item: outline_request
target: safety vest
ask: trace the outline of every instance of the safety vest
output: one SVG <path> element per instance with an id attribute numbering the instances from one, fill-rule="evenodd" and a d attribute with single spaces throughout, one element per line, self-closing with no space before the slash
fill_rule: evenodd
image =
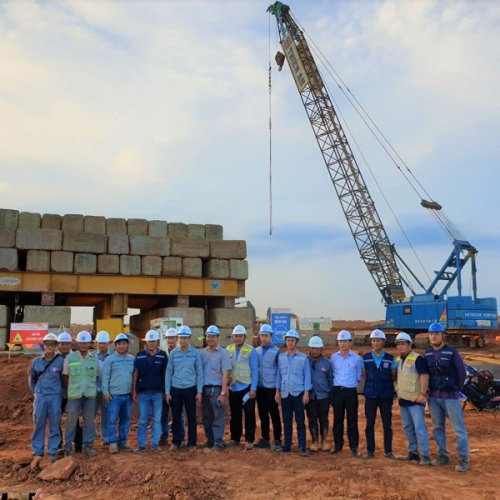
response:
<path id="1" fill-rule="evenodd" d="M 379 367 L 377 368 L 376 364 L 371 352 L 363 356 L 364 367 L 366 374 L 366 379 L 364 389 L 364 395 L 368 398 L 392 398 L 394 391 L 394 384 L 392 378 L 391 366 L 395 357 L 385 352 L 384 354 Z"/>
<path id="2" fill-rule="evenodd" d="M 289 395 L 296 396 L 305 390 L 304 364 L 309 362 L 307 356 L 299 351 L 298 350 L 290 360 L 287 352 L 280 354 L 278 358 L 278 370 L 280 371 L 281 383 L 280 389 L 282 398 L 288 397 Z"/>
<path id="3" fill-rule="evenodd" d="M 276 346 L 272 345 L 269 348 L 265 349 L 261 346 L 256 349 L 259 359 L 259 375 L 258 386 L 266 388 L 275 388 L 277 365 L 277 354 L 281 351 Z"/>
<path id="4" fill-rule="evenodd" d="M 230 385 L 232 385 L 236 382 L 240 382 L 244 384 L 251 384 L 251 378 L 250 355 L 254 348 L 251 346 L 245 343 L 241 348 L 237 359 L 236 360 L 237 352 L 235 344 L 230 345 L 225 349 L 228 353 L 232 366 L 230 378 Z"/>
<path id="5" fill-rule="evenodd" d="M 456 350 L 448 345 L 444 345 L 437 361 L 432 346 L 425 351 L 425 358 L 429 374 L 429 386 L 430 390 L 434 390 L 446 392 L 456 392 L 461 390 L 458 374 L 453 363 L 453 357 Z"/>
<path id="6" fill-rule="evenodd" d="M 135 361 L 135 367 L 138 371 L 138 375 L 136 388 L 138 392 L 153 391 L 158 391 L 163 393 L 165 388 L 165 378 L 164 373 L 167 362 L 167 355 L 165 351 L 159 350 L 155 353 L 154 360 L 151 364 L 148 360 L 149 352 L 146 350 L 139 352 Z"/>
<path id="7" fill-rule="evenodd" d="M 69 366 L 68 399 L 78 399 L 84 396 L 87 398 L 96 398 L 96 385 L 98 361 L 98 357 L 93 353 L 89 352 L 83 363 L 79 351 L 75 351 L 70 353 L 67 357 Z"/>
<path id="8" fill-rule="evenodd" d="M 416 368 L 417 359 L 421 356 L 413 351 L 411 351 L 403 360 L 400 355 L 396 360 L 398 364 L 396 387 L 398 398 L 413 402 L 420 395 L 421 389 L 421 385 L 420 383 L 421 377 Z"/>

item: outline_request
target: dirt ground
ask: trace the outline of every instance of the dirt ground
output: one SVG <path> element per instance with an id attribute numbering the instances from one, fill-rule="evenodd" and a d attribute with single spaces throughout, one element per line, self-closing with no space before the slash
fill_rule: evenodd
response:
<path id="1" fill-rule="evenodd" d="M 30 439 L 32 428 L 32 396 L 27 387 L 26 369 L 31 361 L 30 357 L 20 356 L 9 359 L 3 354 L 0 358 L 0 444 L 0 491 L 34 491 L 41 487 L 45 497 L 51 500 L 117 498 L 128 500 L 146 498 L 183 500 L 228 499 L 264 499 L 274 497 L 285 499 L 355 498 L 394 500 L 490 499 L 499 498 L 500 480 L 500 416 L 465 408 L 465 418 L 470 440 L 471 471 L 462 475 L 453 471 L 456 461 L 454 436 L 449 432 L 449 449 L 452 453 L 452 465 L 438 468 L 421 467 L 417 464 L 384 459 L 382 451 L 382 429 L 379 421 L 376 428 L 377 456 L 374 460 L 355 459 L 348 450 L 335 456 L 320 451 L 303 458 L 298 453 L 280 454 L 266 450 L 245 451 L 233 448 L 220 454 L 208 453 L 198 450 L 189 452 L 184 447 L 176 456 L 165 452 L 159 455 L 149 451 L 140 455 L 125 453 L 110 456 L 96 441 L 97 457 L 91 458 L 77 454 L 78 469 L 68 481 L 44 482 L 37 478 L 38 471 L 31 471 L 24 464 L 31 456 Z M 396 402 L 393 413 L 394 453 L 406 455 L 406 443 Z M 500 364 L 500 342 L 490 341 L 481 353 L 481 359 Z M 359 396 L 360 451 L 365 452 L 363 396 Z M 137 416 L 133 417 L 129 443 L 136 445 Z M 479 353 L 471 349 L 464 349 L 461 354 L 472 362 Z M 198 430 L 198 443 L 205 441 L 201 424 Z M 437 448 L 431 436 L 431 450 L 434 456 Z M 354 348 L 360 355 L 369 348 Z M 334 349 L 329 348 L 325 354 L 330 354 Z M 225 439 L 229 439 L 227 425 Z M 430 415 L 427 423 L 430 430 Z"/>

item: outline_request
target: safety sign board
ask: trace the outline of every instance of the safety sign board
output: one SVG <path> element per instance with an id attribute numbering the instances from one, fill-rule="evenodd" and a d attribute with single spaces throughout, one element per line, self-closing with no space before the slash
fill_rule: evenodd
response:
<path id="1" fill-rule="evenodd" d="M 43 339 L 48 332 L 48 323 L 12 323 L 10 331 L 10 344 L 26 344 L 30 345 L 43 343 Z"/>

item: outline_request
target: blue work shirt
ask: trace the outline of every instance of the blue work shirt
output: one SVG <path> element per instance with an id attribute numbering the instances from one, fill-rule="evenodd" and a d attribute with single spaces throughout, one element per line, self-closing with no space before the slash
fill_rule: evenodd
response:
<path id="1" fill-rule="evenodd" d="M 102 391 L 104 395 L 128 395 L 132 393 L 133 376 L 135 357 L 128 353 L 122 356 L 116 352 L 108 357 L 104 363 L 104 367 L 102 377 Z"/>
<path id="2" fill-rule="evenodd" d="M 339 351 L 331 355 L 331 361 L 333 372 L 333 386 L 339 386 L 349 388 L 356 388 L 362 379 L 362 367 L 363 365 L 361 357 L 350 350 L 345 357 Z"/>
<path id="3" fill-rule="evenodd" d="M 109 348 L 105 354 L 102 354 L 98 351 L 96 351 L 99 360 L 104 363 L 107 358 L 115 352 Z"/>
<path id="4" fill-rule="evenodd" d="M 96 391 L 98 392 L 102 392 L 102 374 L 104 367 L 104 363 L 103 361 L 99 359 L 98 361 L 99 367 L 99 374 L 96 379 Z"/>
<path id="5" fill-rule="evenodd" d="M 199 351 L 190 345 L 184 354 L 179 346 L 171 352 L 168 361 L 165 377 L 165 394 L 170 396 L 171 386 L 180 389 L 184 389 L 197 386 L 197 393 L 202 393 L 204 384 L 202 363 Z"/>
<path id="6" fill-rule="evenodd" d="M 232 367 L 227 351 L 218 345 L 215 350 L 211 351 L 208 347 L 201 350 L 200 355 L 202 363 L 204 381 L 204 385 L 218 385 L 222 386 L 223 371 L 230 371 Z"/>
<path id="7" fill-rule="evenodd" d="M 64 364 L 64 358 L 59 354 L 55 360 L 53 360 L 49 368 L 41 375 L 41 373 L 52 359 L 47 359 L 44 354 L 32 360 L 30 372 L 29 383 L 30 390 L 38 396 L 56 396 L 61 397 L 63 387 L 62 384 L 62 375 Z M 35 386 L 35 377 L 37 372 L 40 375 L 37 382 Z"/>
<path id="8" fill-rule="evenodd" d="M 315 361 L 310 355 L 308 358 L 311 370 L 312 382 L 312 390 L 310 394 L 310 399 L 317 399 L 317 400 L 329 398 L 331 393 L 333 382 L 333 375 L 332 366 L 329 360 L 322 355 Z"/>
<path id="9" fill-rule="evenodd" d="M 288 397 L 288 395 L 297 396 L 304 391 L 310 391 L 312 388 L 310 366 L 306 355 L 297 350 L 294 355 L 290 356 L 288 352 L 280 354 L 278 358 L 278 367 L 276 377 L 276 389 L 280 390 L 283 398 Z M 297 368 L 302 360 L 302 370 Z"/>

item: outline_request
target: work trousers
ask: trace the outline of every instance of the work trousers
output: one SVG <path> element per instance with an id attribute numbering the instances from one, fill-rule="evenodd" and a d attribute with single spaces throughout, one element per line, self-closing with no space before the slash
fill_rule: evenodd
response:
<path id="1" fill-rule="evenodd" d="M 375 425 L 377 409 L 379 409 L 383 425 L 384 441 L 384 453 L 392 453 L 392 447 L 393 436 L 392 427 L 392 412 L 393 398 L 371 398 L 365 397 L 365 411 L 366 423 L 365 434 L 367 446 L 367 453 L 375 453 Z"/>
<path id="2" fill-rule="evenodd" d="M 31 443 L 34 456 L 44 456 L 46 427 L 48 422 L 49 426 L 49 433 L 47 447 L 48 454 L 52 456 L 57 455 L 58 447 L 61 440 L 60 432 L 61 410 L 61 400 L 60 396 L 49 396 L 35 395 L 33 411 L 33 416 L 34 428 Z"/>
<path id="3" fill-rule="evenodd" d="M 170 406 L 166 402 L 164 398 L 163 400 L 162 412 L 161 419 L 161 438 L 167 440 L 168 440 L 170 424 L 170 418 L 172 413 Z M 184 440 L 185 434 L 185 417 L 183 411 L 181 418 L 181 442 L 185 441 Z"/>
<path id="4" fill-rule="evenodd" d="M 104 444 L 108 444 L 107 431 L 107 405 L 104 399 L 102 392 L 97 392 L 96 398 L 95 409 L 95 418 L 100 411 L 100 427 L 101 437 Z"/>
<path id="5" fill-rule="evenodd" d="M 147 435 L 149 418 L 151 413 L 151 446 L 158 446 L 161 433 L 161 422 L 162 402 L 164 398 L 163 393 L 159 393 L 139 393 L 138 397 L 139 417 L 139 421 L 137 431 L 137 439 L 139 447 L 145 448 L 147 444 Z"/>
<path id="6" fill-rule="evenodd" d="M 173 437 L 172 442 L 176 446 L 180 447 L 182 443 L 183 433 L 182 413 L 185 407 L 188 424 L 188 438 L 187 447 L 195 447 L 197 442 L 196 402 L 197 389 L 196 385 L 188 388 L 179 388 L 171 387 L 171 394 L 172 400 L 171 404 L 173 417 L 172 430 Z"/>
<path id="7" fill-rule="evenodd" d="M 255 439 L 256 422 L 255 409 L 255 399 L 248 399 L 244 405 L 243 402 L 243 398 L 250 390 L 250 384 L 249 386 L 239 391 L 229 391 L 229 401 L 231 413 L 230 428 L 231 440 L 240 441 L 243 431 L 242 423 L 243 413 L 245 417 L 245 441 L 248 443 L 253 443 Z"/>
<path id="8" fill-rule="evenodd" d="M 278 404 L 277 404 L 275 399 L 276 389 L 272 388 L 258 387 L 256 398 L 259 417 L 261 424 L 261 438 L 270 442 L 270 416 L 272 421 L 274 438 L 275 441 L 281 441 L 282 428 Z"/>
<path id="9" fill-rule="evenodd" d="M 82 447 L 83 435 L 82 430 L 79 419 L 77 419 L 76 431 L 74 439 L 75 451 L 80 452 L 82 451 Z M 67 405 L 68 399 L 63 397 L 61 400 L 61 416 L 63 415 Z M 63 448 L 63 437 L 64 435 L 62 431 L 61 423 L 59 424 L 60 434 L 60 439 L 59 448 Z"/>
<path id="10" fill-rule="evenodd" d="M 91 447 L 96 438 L 95 419 L 95 398 L 89 398 L 82 396 L 81 398 L 75 399 L 68 399 L 67 407 L 68 411 L 65 434 L 65 441 L 64 450 L 71 450 L 72 443 L 75 437 L 79 415 L 82 414 L 83 418 L 83 447 L 87 446 Z"/>
<path id="11" fill-rule="evenodd" d="M 292 446 L 293 426 L 293 417 L 295 416 L 299 449 L 304 450 L 306 449 L 306 437 L 305 412 L 303 402 L 303 392 L 296 396 L 290 394 L 286 397 L 281 399 L 282 416 L 283 420 L 284 442 L 283 451 L 290 451 Z"/>
<path id="12" fill-rule="evenodd" d="M 321 436 L 321 438 L 325 439 L 328 433 L 329 427 L 329 420 L 328 420 L 330 404 L 330 397 L 321 399 L 311 399 L 305 408 L 307 413 L 309 430 L 314 443 L 317 442 Z"/>
<path id="13" fill-rule="evenodd" d="M 128 434 L 130 429 L 132 402 L 132 398 L 131 394 L 126 394 L 122 395 L 111 395 L 111 398 L 108 404 L 107 415 L 107 434 L 110 444 L 116 443 L 119 445 L 123 445 L 127 444 Z M 118 437 L 117 434 L 117 423 L 118 425 Z"/>
<path id="14" fill-rule="evenodd" d="M 202 421 L 206 437 L 209 444 L 213 446 L 214 444 L 223 447 L 224 445 L 223 439 L 225 426 L 225 422 L 226 406 L 217 407 L 216 402 L 221 392 L 221 386 L 207 386 L 203 388 L 202 401 Z"/>
<path id="15" fill-rule="evenodd" d="M 344 420 L 347 415 L 347 435 L 350 449 L 357 449 L 359 445 L 358 416 L 358 401 L 357 388 L 347 388 L 339 386 L 333 386 L 332 393 L 332 402 L 334 413 L 334 418 L 333 433 L 335 449 L 342 450 L 344 443 Z"/>

